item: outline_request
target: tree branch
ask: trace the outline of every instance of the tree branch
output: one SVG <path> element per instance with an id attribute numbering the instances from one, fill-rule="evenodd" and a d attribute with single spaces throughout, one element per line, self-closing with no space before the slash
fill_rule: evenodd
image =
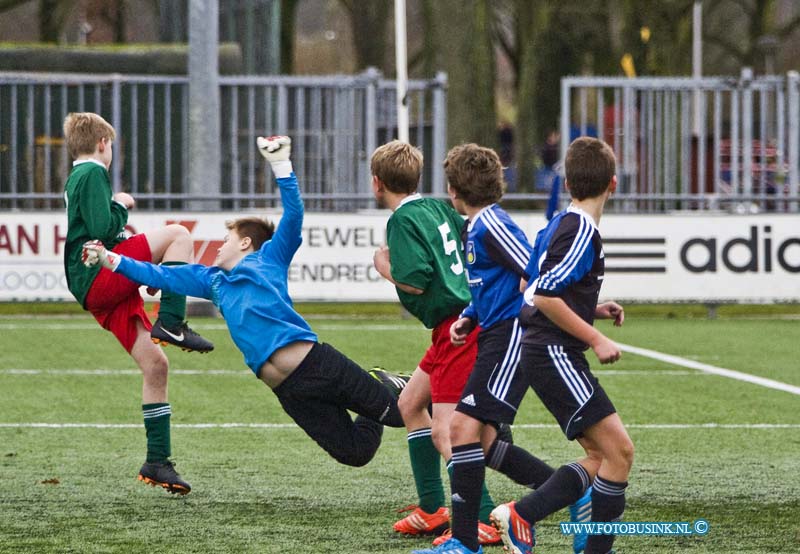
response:
<path id="1" fill-rule="evenodd" d="M 6 11 L 17 7 L 30 1 L 31 0 L 0 0 L 0 12 Z"/>
<path id="2" fill-rule="evenodd" d="M 782 26 L 776 31 L 776 35 L 781 39 L 786 38 L 794 32 L 800 24 L 800 14 L 796 14 L 789 22 Z"/>
<path id="3" fill-rule="evenodd" d="M 716 35 L 711 35 L 703 34 L 704 40 L 705 40 L 722 48 L 728 53 L 734 56 L 740 62 L 744 61 L 747 55 L 747 51 L 739 49 L 736 43 Z"/>

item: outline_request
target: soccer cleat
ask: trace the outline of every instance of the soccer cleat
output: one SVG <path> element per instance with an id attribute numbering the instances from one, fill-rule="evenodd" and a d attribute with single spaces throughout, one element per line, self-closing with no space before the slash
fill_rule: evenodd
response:
<path id="1" fill-rule="evenodd" d="M 202 353 L 206 353 L 214 350 L 214 345 L 191 329 L 185 321 L 178 326 L 168 330 L 163 324 L 159 317 L 153 325 L 151 332 L 151 338 L 154 343 L 166 346 L 170 344 L 178 346 L 185 351 L 196 351 Z"/>
<path id="2" fill-rule="evenodd" d="M 398 398 L 410 379 L 410 375 L 394 374 L 389 372 L 383 368 L 378 366 L 376 366 L 367 371 L 371 376 L 383 384 Z"/>
<path id="3" fill-rule="evenodd" d="M 493 526 L 480 522 L 478 524 L 478 540 L 480 545 L 493 545 L 501 542 L 501 538 L 499 533 Z M 433 546 L 441 545 L 452 538 L 452 529 L 448 529 L 432 542 Z"/>
<path id="4" fill-rule="evenodd" d="M 535 543 L 535 530 L 533 525 L 528 522 L 518 514 L 515 508 L 515 501 L 510 503 L 499 505 L 490 513 L 490 519 L 494 527 L 499 531 L 504 545 L 504 549 L 511 554 L 532 554 Z"/>
<path id="5" fill-rule="evenodd" d="M 419 550 L 415 550 L 410 554 L 483 554 L 483 550 L 480 544 L 477 551 L 471 551 L 456 538 L 451 538 L 443 543 L 430 549 Z"/>
<path id="6" fill-rule="evenodd" d="M 570 522 L 583 523 L 591 521 L 592 508 L 591 493 L 593 488 L 589 487 L 581 498 L 573 504 L 569 506 Z M 586 544 L 588 537 L 588 533 L 576 533 L 573 537 L 573 550 L 575 554 L 579 554 L 585 550 Z"/>
<path id="7" fill-rule="evenodd" d="M 176 471 L 173 462 L 168 460 L 164 462 L 148 462 L 144 463 L 138 475 L 137 479 L 153 486 L 160 486 L 171 493 L 183 495 L 188 494 L 191 490 L 190 484 L 184 481 Z"/>
<path id="8" fill-rule="evenodd" d="M 499 440 L 513 445 L 513 436 L 512 432 L 511 425 L 504 423 L 499 423 L 496 428 L 497 432 L 496 440 Z"/>
<path id="9" fill-rule="evenodd" d="M 432 514 L 426 513 L 416 505 L 412 505 L 397 511 L 400 513 L 413 510 L 411 514 L 394 523 L 393 528 L 396 532 L 408 535 L 420 535 L 441 533 L 445 528 L 449 527 L 449 521 L 450 513 L 448 508 L 442 507 Z"/>

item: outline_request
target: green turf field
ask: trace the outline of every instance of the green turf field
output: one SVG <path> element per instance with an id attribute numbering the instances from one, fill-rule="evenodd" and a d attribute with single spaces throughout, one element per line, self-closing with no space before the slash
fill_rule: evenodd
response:
<path id="1" fill-rule="evenodd" d="M 0 322 L 0 553 L 354 553 L 399 554 L 428 545 L 429 540 L 398 537 L 391 530 L 397 509 L 415 501 L 403 431 L 388 429 L 376 459 L 360 470 L 338 465 L 292 424 L 267 388 L 248 372 L 219 319 L 194 319 L 194 327 L 216 342 L 216 352 L 203 356 L 170 348 L 173 452 L 179 470 L 195 489 L 181 499 L 141 484 L 135 478 L 145 452 L 140 406 L 140 376 L 115 340 L 86 316 L 4 315 Z M 637 449 L 625 516 L 627 521 L 692 521 L 702 517 L 711 523 L 708 535 L 689 537 L 624 537 L 616 540 L 617 553 L 800 553 L 800 364 L 797 359 L 800 320 L 772 318 L 678 319 L 637 317 L 632 310 L 622 330 L 602 325 L 603 331 L 618 342 L 684 358 L 683 366 L 626 352 L 618 365 L 600 367 L 590 352 L 590 361 L 628 426 Z M 321 317 L 310 320 L 322 338 L 365 366 L 381 365 L 394 370 L 412 370 L 427 345 L 428 333 L 416 323 L 389 313 L 357 318 Z M 556 466 L 579 457 L 579 447 L 567 442 L 531 392 L 523 404 L 515 428 L 515 440 Z M 569 553 L 570 539 L 561 535 L 558 526 L 566 514 L 556 514 L 539 525 L 537 554 Z M 523 489 L 489 470 L 488 481 L 496 501 L 509 501 L 523 494 Z M 785 390 L 689 367 L 693 361 L 786 384 Z"/>

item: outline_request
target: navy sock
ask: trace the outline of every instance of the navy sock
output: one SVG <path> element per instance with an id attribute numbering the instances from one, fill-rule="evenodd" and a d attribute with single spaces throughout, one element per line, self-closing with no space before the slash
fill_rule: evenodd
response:
<path id="1" fill-rule="evenodd" d="M 628 484 L 627 482 L 616 482 L 601 478 L 598 474 L 593 483 L 592 496 L 592 522 L 613 522 L 621 520 L 625 506 L 625 490 Z M 615 540 L 615 535 L 592 535 L 588 537 L 584 554 L 607 554 L 611 549 Z"/>
<path id="2" fill-rule="evenodd" d="M 452 498 L 452 536 L 458 540 L 472 551 L 477 551 L 479 546 L 477 530 L 483 482 L 485 477 L 485 462 L 483 452 L 479 442 L 452 447 L 452 456 L 451 461 L 453 472 L 451 480 Z"/>
<path id="3" fill-rule="evenodd" d="M 576 462 L 559 467 L 549 479 L 536 490 L 528 494 L 515 504 L 516 511 L 530 523 L 534 523 L 563 508 L 577 501 L 585 492 L 589 485 L 590 479 L 585 469 Z"/>
<path id="4" fill-rule="evenodd" d="M 487 456 L 486 465 L 491 468 L 504 474 L 517 483 L 533 489 L 538 488 L 553 475 L 556 470 L 543 461 L 516 445 L 503 441 L 496 440 L 492 445 Z"/>

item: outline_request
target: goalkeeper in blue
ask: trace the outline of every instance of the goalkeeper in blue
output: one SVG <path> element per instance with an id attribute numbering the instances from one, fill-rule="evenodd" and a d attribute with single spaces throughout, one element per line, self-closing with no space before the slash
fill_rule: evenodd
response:
<path id="1" fill-rule="evenodd" d="M 304 211 L 297 180 L 289 158 L 291 141 L 288 136 L 257 139 L 259 151 L 271 165 L 279 186 L 284 212 L 276 230 L 274 224 L 256 217 L 241 218 L 227 224 L 228 232 L 212 267 L 195 264 L 165 267 L 135 260 L 107 250 L 98 240 L 84 243 L 83 258 L 86 265 L 100 264 L 136 282 L 168 291 L 211 300 L 225 319 L 232 339 L 243 354 L 246 363 L 259 379 L 272 389 L 284 409 L 302 429 L 338 462 L 351 466 L 363 466 L 371 460 L 380 444 L 384 425 L 404 427 L 394 393 L 329 344 L 320 343 L 308 324 L 294 309 L 288 293 L 288 267 L 302 241 L 301 232 Z M 357 413 L 354 421 L 347 410 Z"/>

